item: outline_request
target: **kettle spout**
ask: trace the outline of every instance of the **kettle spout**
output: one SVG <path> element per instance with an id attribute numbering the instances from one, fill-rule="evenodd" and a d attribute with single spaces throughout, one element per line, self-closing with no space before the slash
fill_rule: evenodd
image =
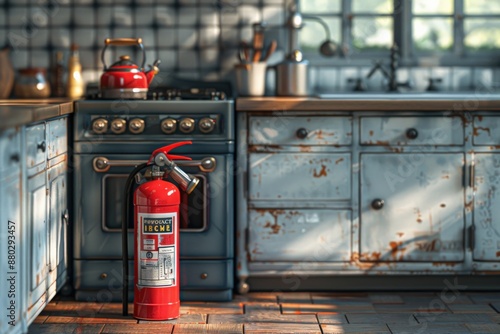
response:
<path id="1" fill-rule="evenodd" d="M 160 64 L 160 60 L 158 58 L 153 64 L 148 71 L 145 72 L 145 73 L 147 80 L 148 85 L 151 83 L 155 75 L 160 72 L 158 65 Z"/>

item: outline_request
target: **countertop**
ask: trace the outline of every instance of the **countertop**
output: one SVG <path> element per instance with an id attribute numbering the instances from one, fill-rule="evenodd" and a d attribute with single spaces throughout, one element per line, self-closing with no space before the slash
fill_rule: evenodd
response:
<path id="1" fill-rule="evenodd" d="M 10 99 L 8 100 L 0 100 L 0 132 L 13 127 L 20 126 L 67 114 L 73 113 L 73 100 L 69 99 Z"/>
<path id="2" fill-rule="evenodd" d="M 287 110 L 294 111 L 414 111 L 441 111 L 448 110 L 469 112 L 491 110 L 500 110 L 500 93 L 456 92 L 446 93 L 349 93 L 329 94 L 307 97 L 276 97 L 272 96 L 240 98 L 236 99 L 236 111 L 283 111 Z"/>

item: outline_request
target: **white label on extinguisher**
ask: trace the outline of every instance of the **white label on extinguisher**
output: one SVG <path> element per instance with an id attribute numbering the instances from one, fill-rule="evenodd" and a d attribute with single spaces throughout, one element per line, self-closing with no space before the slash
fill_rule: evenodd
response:
<path id="1" fill-rule="evenodd" d="M 139 249 L 136 252 L 138 262 L 138 285 L 145 286 L 173 286 L 177 285 L 176 250 L 175 246 L 177 242 L 176 238 L 177 236 L 174 230 L 177 222 L 177 213 L 168 213 L 157 214 L 147 213 L 138 213 L 138 219 L 140 231 L 137 234 L 137 243 Z"/>

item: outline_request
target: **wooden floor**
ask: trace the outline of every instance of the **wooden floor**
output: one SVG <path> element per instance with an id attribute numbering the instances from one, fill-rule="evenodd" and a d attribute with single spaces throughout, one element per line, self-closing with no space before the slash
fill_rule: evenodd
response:
<path id="1" fill-rule="evenodd" d="M 157 322 L 138 321 L 131 316 L 127 317 L 121 316 L 121 303 L 110 303 L 104 304 L 77 302 L 57 296 L 45 309 L 29 328 L 29 333 L 151 333 L 191 333 L 195 334 L 208 333 L 396 333 L 500 333 L 500 292 L 462 292 L 446 290 L 441 292 L 363 293 L 250 293 L 246 295 L 236 295 L 233 301 L 221 303 L 185 302 L 181 303 L 181 316 L 178 320 Z M 129 310 L 132 311 L 133 305 L 129 304 Z"/>

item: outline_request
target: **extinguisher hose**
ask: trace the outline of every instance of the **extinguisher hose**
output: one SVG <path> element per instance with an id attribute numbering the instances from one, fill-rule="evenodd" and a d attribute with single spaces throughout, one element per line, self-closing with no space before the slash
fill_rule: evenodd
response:
<path id="1" fill-rule="evenodd" d="M 134 182 L 135 175 L 148 166 L 148 163 L 144 163 L 135 167 L 133 171 L 129 175 L 126 182 L 125 189 L 124 203 L 123 207 L 122 218 L 122 250 L 123 272 L 122 299 L 123 315 L 126 316 L 128 315 L 128 286 L 129 282 L 128 249 L 128 227 L 130 219 L 129 214 L 130 206 L 133 200 L 133 194 L 132 190 Z"/>

